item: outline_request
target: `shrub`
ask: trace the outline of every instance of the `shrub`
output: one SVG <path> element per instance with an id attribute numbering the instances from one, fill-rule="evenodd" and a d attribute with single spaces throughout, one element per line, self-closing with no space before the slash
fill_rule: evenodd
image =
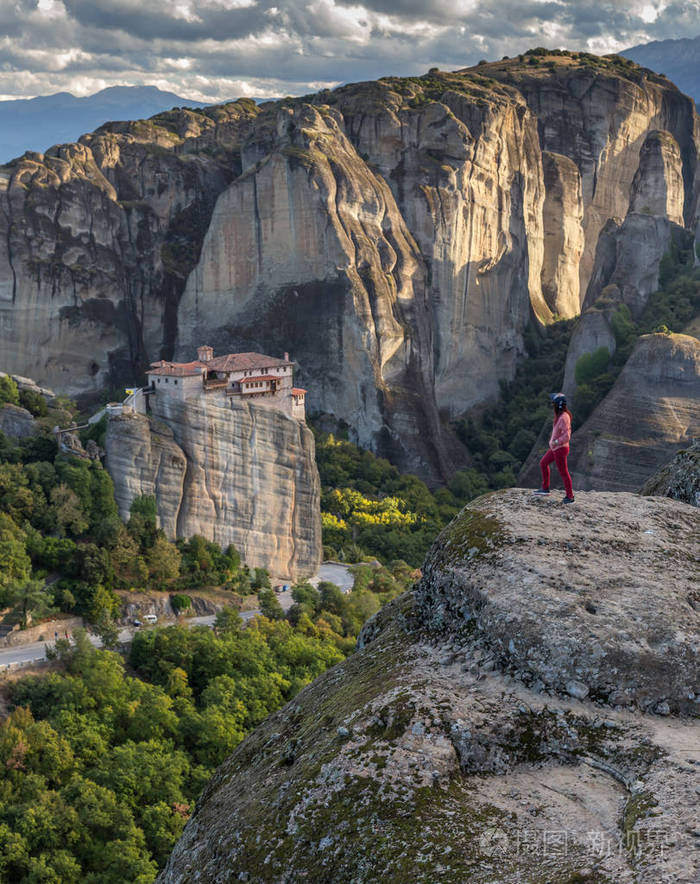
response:
<path id="1" fill-rule="evenodd" d="M 0 377 L 0 406 L 7 403 L 10 404 L 19 405 L 19 394 L 17 386 L 13 379 L 8 376 Z"/>
<path id="2" fill-rule="evenodd" d="M 177 615 L 186 610 L 192 607 L 192 601 L 190 597 L 184 594 L 176 594 L 170 597 L 171 606 L 176 614 Z"/>
<path id="3" fill-rule="evenodd" d="M 577 360 L 575 370 L 575 376 L 577 384 L 586 384 L 588 383 L 606 370 L 610 360 L 610 354 L 607 347 L 601 347 L 592 353 L 588 353 L 584 354 Z"/>
<path id="4" fill-rule="evenodd" d="M 48 408 L 45 399 L 39 392 L 32 390 L 24 390 L 19 393 L 19 404 L 33 415 L 38 417 L 42 417 L 48 415 Z"/>

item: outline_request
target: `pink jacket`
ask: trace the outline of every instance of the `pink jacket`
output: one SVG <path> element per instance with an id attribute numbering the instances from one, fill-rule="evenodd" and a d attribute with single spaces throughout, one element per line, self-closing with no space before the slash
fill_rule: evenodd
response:
<path id="1" fill-rule="evenodd" d="M 552 450 L 563 447 L 568 446 L 571 435 L 571 420 L 568 412 L 563 412 L 554 423 L 549 443 L 549 446 Z"/>

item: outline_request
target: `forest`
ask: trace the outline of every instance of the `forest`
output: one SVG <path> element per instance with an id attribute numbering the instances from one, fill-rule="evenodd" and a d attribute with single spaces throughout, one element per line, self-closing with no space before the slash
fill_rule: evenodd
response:
<path id="1" fill-rule="evenodd" d="M 145 884 L 155 879 L 192 811 L 196 798 L 216 767 L 255 726 L 320 674 L 352 652 L 361 623 L 415 579 L 415 573 L 399 562 L 393 571 L 359 566 L 355 589 L 345 596 L 331 583 L 294 586 L 294 603 L 286 618 L 271 590 L 261 592 L 262 614 L 246 626 L 233 606 L 220 612 L 214 629 L 176 625 L 136 633 L 127 660 L 116 652 L 94 649 L 83 630 L 75 631 L 73 644 L 61 639 L 56 643 L 54 671 L 24 677 L 9 683 L 7 700 L 13 709 L 0 726 L 0 764 L 5 772 L 0 785 L 0 881 L 60 884 Z"/>

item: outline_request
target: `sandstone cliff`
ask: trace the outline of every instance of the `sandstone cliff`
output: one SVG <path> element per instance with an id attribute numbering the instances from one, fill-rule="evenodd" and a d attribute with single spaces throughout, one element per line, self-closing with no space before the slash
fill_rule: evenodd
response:
<path id="1" fill-rule="evenodd" d="M 159 881 L 163 883 L 231 880 L 291 882 L 500 882 L 547 881 L 629 884 L 692 883 L 700 876 L 697 846 L 697 771 L 692 749 L 700 736 L 697 632 L 700 627 L 697 593 L 688 564 L 698 526 L 697 510 L 681 503 L 626 494 L 580 494 L 576 513 L 518 489 L 475 500 L 443 533 L 426 560 L 423 578 L 414 590 L 388 606 L 364 627 L 356 655 L 323 675 L 253 732 L 218 770 L 201 797 Z"/>
<path id="2" fill-rule="evenodd" d="M 669 83 L 623 60 L 589 59 L 571 55 L 511 59 L 452 74 L 434 71 L 420 78 L 391 78 L 260 106 L 244 101 L 198 112 L 178 110 L 138 123 L 110 124 L 77 144 L 52 148 L 46 155 L 28 154 L 0 170 L 0 325 L 10 367 L 76 395 L 136 378 L 146 360 L 188 354 L 205 340 L 220 350 L 290 351 L 300 364 L 311 407 L 348 422 L 359 441 L 431 479 L 443 477 L 466 458 L 443 422 L 497 396 L 499 380 L 510 377 L 523 350 L 522 333 L 532 313 L 544 322 L 578 313 L 589 289 L 616 283 L 640 303 L 653 288 L 670 230 L 694 224 L 697 199 L 698 121 L 692 103 Z"/>
<path id="3" fill-rule="evenodd" d="M 153 418 L 127 412 L 109 419 L 106 439 L 107 467 L 114 482 L 116 499 L 122 518 L 127 518 L 134 497 L 145 493 L 156 497 L 160 525 L 170 539 L 201 534 L 224 547 L 232 542 L 250 567 L 264 567 L 277 576 L 295 578 L 315 574 L 321 558 L 320 487 L 312 432 L 303 424 L 273 410 L 239 402 L 229 407 L 190 401 L 169 401 L 165 398 L 155 406 Z"/>
<path id="4" fill-rule="evenodd" d="M 690 336 L 656 334 L 641 337 L 612 389 L 586 422 L 572 437 L 569 465 L 576 487 L 584 489 L 598 488 L 614 491 L 635 491 L 679 450 L 700 434 L 700 341 Z"/>
<path id="5" fill-rule="evenodd" d="M 67 395 L 85 395 L 119 383 L 131 383 L 146 362 L 157 358 L 163 348 L 172 347 L 174 312 L 187 275 L 196 261 L 216 196 L 238 171 L 230 146 L 236 142 L 230 130 L 243 129 L 254 110 L 253 103 L 241 102 L 205 113 L 180 112 L 159 115 L 156 121 L 109 124 L 75 144 L 59 145 L 42 154 L 29 153 L 0 169 L 0 326 L 7 369 L 29 375 Z"/>
<path id="6" fill-rule="evenodd" d="M 688 446 L 700 433 L 700 340 L 689 335 L 659 334 L 640 336 L 632 353 L 610 391 L 587 420 L 572 436 L 568 463 L 575 489 L 595 489 L 615 491 L 636 491 L 682 447 Z M 607 345 L 613 353 L 614 341 L 604 310 L 593 309 L 584 313 L 571 341 L 565 382 L 569 393 L 573 387 L 575 361 L 589 343 L 591 351 Z M 518 482 L 536 488 L 541 484 L 539 460 L 547 449 L 551 425 L 548 421 L 520 472 Z M 562 487 L 557 471 L 554 467 L 551 472 L 553 487 Z"/>

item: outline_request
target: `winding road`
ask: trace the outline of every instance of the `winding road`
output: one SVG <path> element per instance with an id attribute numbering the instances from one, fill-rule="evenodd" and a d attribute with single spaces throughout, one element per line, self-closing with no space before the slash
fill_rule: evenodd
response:
<path id="1" fill-rule="evenodd" d="M 46 649 L 52 647 L 53 643 L 49 641 L 40 641 L 24 645 L 17 645 L 0 650 L 0 673 L 10 668 L 28 665 L 46 660 Z M 335 583 L 345 593 L 349 592 L 353 585 L 353 576 L 347 566 L 335 563 L 324 563 L 320 566 L 318 574 L 309 581 L 315 586 L 322 581 L 329 581 Z M 188 627 L 202 625 L 212 628 L 217 615 L 205 615 L 185 619 Z M 119 632 L 119 643 L 129 643 L 139 627 L 126 627 Z M 280 603 L 286 611 L 293 603 L 290 590 L 278 595 Z M 242 619 L 247 622 L 258 614 L 259 610 L 241 612 Z M 94 646 L 101 647 L 102 643 L 98 635 L 88 634 L 89 639 Z M 162 621 L 162 626 L 170 621 Z"/>

